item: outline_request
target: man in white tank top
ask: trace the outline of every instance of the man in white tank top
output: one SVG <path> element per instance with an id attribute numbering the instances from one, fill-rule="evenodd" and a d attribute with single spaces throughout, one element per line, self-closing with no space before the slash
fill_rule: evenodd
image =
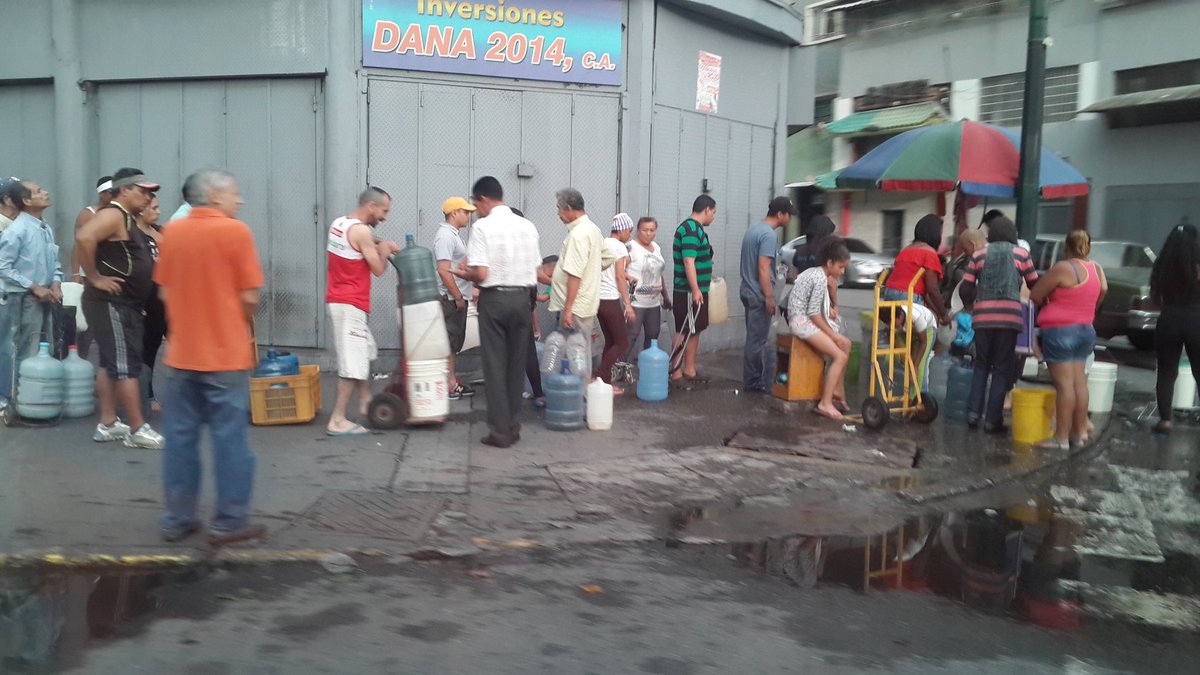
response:
<path id="1" fill-rule="evenodd" d="M 355 211 L 334 221 L 329 230 L 327 241 L 327 280 L 326 301 L 338 363 L 339 380 L 335 405 L 327 427 L 327 435 L 337 437 L 362 435 L 370 432 L 361 425 L 348 420 L 344 414 L 351 395 L 357 392 L 362 418 L 366 417 L 370 399 L 370 363 L 377 357 L 377 348 L 368 324 L 370 310 L 371 276 L 383 276 L 388 258 L 400 249 L 394 242 L 376 240 L 373 231 L 375 226 L 386 219 L 391 203 L 390 195 L 378 188 L 370 187 L 360 195 L 359 204 Z"/>

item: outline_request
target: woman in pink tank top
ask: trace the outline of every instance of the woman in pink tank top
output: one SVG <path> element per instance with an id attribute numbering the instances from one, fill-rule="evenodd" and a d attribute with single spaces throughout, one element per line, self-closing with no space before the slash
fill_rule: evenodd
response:
<path id="1" fill-rule="evenodd" d="M 1064 449 L 1087 442 L 1091 427 L 1088 418 L 1088 392 L 1085 365 L 1095 346 L 1096 336 L 1094 325 L 1095 313 L 1107 290 L 1107 283 L 1101 266 L 1087 259 L 1092 244 L 1087 231 L 1075 230 L 1067 236 L 1065 244 L 1066 259 L 1056 264 L 1040 279 L 1031 292 L 1033 302 L 1042 306 L 1037 319 L 1043 357 L 1047 365 L 1056 390 L 1056 424 L 1054 437 L 1038 447 L 1050 449 Z"/>

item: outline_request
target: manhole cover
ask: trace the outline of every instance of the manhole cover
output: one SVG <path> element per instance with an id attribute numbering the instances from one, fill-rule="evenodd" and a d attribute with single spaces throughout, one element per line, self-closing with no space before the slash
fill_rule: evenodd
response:
<path id="1" fill-rule="evenodd" d="M 294 523 L 295 527 L 308 530 L 344 534 L 359 534 L 388 539 L 420 540 L 442 507 L 443 500 L 436 498 L 405 496 L 386 493 L 365 491 L 327 491 Z"/>

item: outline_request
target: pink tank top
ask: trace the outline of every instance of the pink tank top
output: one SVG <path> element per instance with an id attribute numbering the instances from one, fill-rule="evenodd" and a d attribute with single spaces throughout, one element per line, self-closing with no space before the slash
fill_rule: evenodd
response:
<path id="1" fill-rule="evenodd" d="M 1055 328 L 1076 325 L 1093 325 L 1101 287 L 1096 271 L 1095 263 L 1076 260 L 1070 260 L 1071 264 L 1078 280 L 1085 273 L 1086 277 L 1079 285 L 1070 288 L 1060 287 L 1054 290 L 1049 297 L 1049 301 L 1038 314 L 1037 325 L 1042 328 Z"/>

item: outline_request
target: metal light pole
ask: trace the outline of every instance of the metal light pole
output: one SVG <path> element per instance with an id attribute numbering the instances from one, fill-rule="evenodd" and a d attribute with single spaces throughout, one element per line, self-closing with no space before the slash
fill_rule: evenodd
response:
<path id="1" fill-rule="evenodd" d="M 1039 182 L 1045 91 L 1045 69 L 1048 34 L 1047 0 L 1030 0 L 1030 13 L 1024 93 L 1017 199 L 1017 214 L 1016 223 L 1020 236 L 1031 241 L 1036 236 L 1038 228 L 1037 218 L 1040 195 Z"/>

